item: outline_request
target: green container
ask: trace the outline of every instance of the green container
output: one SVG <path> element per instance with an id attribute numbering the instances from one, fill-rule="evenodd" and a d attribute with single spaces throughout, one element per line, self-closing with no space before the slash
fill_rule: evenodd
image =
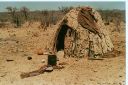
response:
<path id="1" fill-rule="evenodd" d="M 48 65 L 55 66 L 57 63 L 57 56 L 55 55 L 48 55 Z"/>

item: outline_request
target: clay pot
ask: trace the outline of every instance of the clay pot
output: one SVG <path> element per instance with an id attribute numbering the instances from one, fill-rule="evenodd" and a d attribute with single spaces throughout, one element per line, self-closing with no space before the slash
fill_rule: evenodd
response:
<path id="1" fill-rule="evenodd" d="M 37 54 L 39 55 L 43 55 L 43 49 L 41 48 L 39 49 L 37 49 Z"/>

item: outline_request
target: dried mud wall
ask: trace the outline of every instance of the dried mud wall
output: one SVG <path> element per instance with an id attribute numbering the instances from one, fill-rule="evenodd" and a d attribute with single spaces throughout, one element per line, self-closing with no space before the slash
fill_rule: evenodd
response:
<path id="1" fill-rule="evenodd" d="M 66 14 L 61 23 L 61 25 L 64 20 L 68 21 L 66 23 L 67 27 L 68 26 L 74 30 L 75 32 L 75 37 L 74 35 L 69 37 L 65 37 L 65 43 L 64 41 L 65 49 L 64 47 L 65 56 L 80 57 L 88 56 L 89 55 L 94 57 L 95 56 L 103 55 L 105 53 L 112 51 L 114 47 L 111 40 L 109 36 L 109 33 L 106 28 L 99 13 L 95 10 L 93 8 L 93 12 L 96 19 L 98 20 L 96 24 L 97 24 L 98 29 L 100 33 L 101 37 L 100 37 L 96 34 L 95 34 L 84 28 L 78 23 L 77 19 L 80 8 L 75 8 L 77 9 L 73 9 L 68 13 Z M 59 29 L 61 29 L 60 26 Z M 54 40 L 56 40 L 55 38 Z"/>

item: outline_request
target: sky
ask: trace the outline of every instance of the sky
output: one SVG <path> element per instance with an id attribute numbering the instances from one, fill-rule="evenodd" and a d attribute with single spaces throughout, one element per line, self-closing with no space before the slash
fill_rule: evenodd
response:
<path id="1" fill-rule="evenodd" d="M 59 8 L 57 7 L 62 7 L 62 6 L 66 7 L 75 6 L 73 7 L 82 6 L 91 6 L 97 9 L 106 9 L 104 10 L 109 9 L 109 10 L 114 9 L 119 9 L 124 10 L 125 8 L 125 2 L 121 1 L 112 2 L 108 1 L 110 2 L 102 2 L 100 1 L 96 2 L 92 1 L 94 2 L 90 1 L 92 2 L 87 1 L 79 2 L 58 2 L 60 1 L 56 2 L 45 2 L 47 1 L 43 2 L 42 1 L 38 2 L 40 1 L 36 2 L 31 2 L 33 1 L 29 2 L 31 1 L 27 2 L 17 2 L 15 1 L 11 2 L 7 1 L 9 2 L 0 2 L 0 12 L 8 11 L 6 9 L 6 7 L 10 6 L 13 7 L 20 8 L 24 6 L 28 8 L 32 11 L 37 10 L 41 10 L 45 9 L 52 10 L 56 10 Z"/>

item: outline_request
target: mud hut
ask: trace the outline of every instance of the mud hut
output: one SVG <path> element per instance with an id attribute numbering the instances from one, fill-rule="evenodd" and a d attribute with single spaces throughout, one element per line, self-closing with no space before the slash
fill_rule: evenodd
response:
<path id="1" fill-rule="evenodd" d="M 94 9 L 90 7 L 78 7 L 80 8 L 75 8 L 69 11 L 63 18 L 57 26 L 58 27 L 55 33 L 54 38 L 51 42 L 52 42 L 52 46 L 51 50 L 55 53 L 61 50 L 64 50 L 64 55 L 67 56 L 78 57 L 82 57 L 86 56 L 93 57 L 101 56 L 113 50 L 114 47 L 112 42 L 109 36 L 109 33 L 105 26 L 103 22 L 100 14 Z"/>

